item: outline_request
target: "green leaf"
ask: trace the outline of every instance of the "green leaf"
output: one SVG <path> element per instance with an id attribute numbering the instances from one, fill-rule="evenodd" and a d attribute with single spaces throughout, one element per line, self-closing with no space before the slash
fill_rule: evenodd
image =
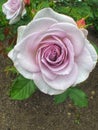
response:
<path id="1" fill-rule="evenodd" d="M 33 80 L 26 79 L 22 76 L 20 75 L 14 82 L 10 91 L 10 95 L 11 99 L 20 100 L 27 99 L 29 97 L 35 92 L 36 88 L 35 84 L 34 84 Z"/>
<path id="2" fill-rule="evenodd" d="M 69 95 L 69 90 L 71 89 L 67 89 L 64 93 L 57 95 L 54 96 L 54 99 L 55 103 L 59 104 L 60 103 L 64 102 L 67 98 Z"/>
<path id="3" fill-rule="evenodd" d="M 49 7 L 49 2 L 47 1 L 43 1 L 39 3 L 37 9 L 39 10 L 43 8 Z"/>
<path id="4" fill-rule="evenodd" d="M 0 0 L 0 12 L 2 11 L 2 5 L 7 1 L 5 0 L 1 0 L 3 1 Z"/>
<path id="5" fill-rule="evenodd" d="M 67 89 L 64 93 L 57 95 L 54 96 L 54 99 L 55 103 L 58 103 L 56 104 L 64 102 L 68 97 L 73 101 L 76 106 L 81 107 L 87 107 L 88 105 L 88 101 L 87 96 L 82 90 L 75 87 L 71 87 Z"/>
<path id="6" fill-rule="evenodd" d="M 88 99 L 86 94 L 81 90 L 75 87 L 71 88 L 70 87 L 70 91 L 69 96 L 71 100 L 72 98 L 72 100 L 76 106 L 81 107 L 87 107 L 88 105 Z"/>

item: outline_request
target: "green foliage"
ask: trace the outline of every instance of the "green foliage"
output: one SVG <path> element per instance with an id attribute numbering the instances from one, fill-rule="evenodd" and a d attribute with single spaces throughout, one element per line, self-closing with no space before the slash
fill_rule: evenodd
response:
<path id="1" fill-rule="evenodd" d="M 43 9 L 41 8 L 49 7 L 49 2 L 47 1 L 42 1 L 42 2 L 38 4 L 37 9 L 38 10 Z"/>
<path id="2" fill-rule="evenodd" d="M 87 3 L 93 6 L 98 6 L 98 0 L 86 0 Z"/>
<path id="3" fill-rule="evenodd" d="M 58 103 L 56 104 L 64 102 L 68 97 L 69 95 L 70 89 L 71 88 L 67 89 L 64 93 L 57 95 L 54 96 L 54 99 L 55 103 Z"/>
<path id="4" fill-rule="evenodd" d="M 0 13 L 2 11 L 2 7 L 3 3 L 4 3 L 8 0 L 0 0 Z"/>
<path id="5" fill-rule="evenodd" d="M 0 35 L 0 41 L 3 41 L 5 38 L 4 34 L 2 32 Z"/>
<path id="6" fill-rule="evenodd" d="M 36 90 L 36 87 L 33 81 L 33 80 L 26 79 L 22 76 L 21 75 L 17 78 L 16 79 L 13 84 L 10 91 L 10 95 L 11 99 L 17 100 L 21 100 L 26 99 L 32 95 Z"/>
<path id="7" fill-rule="evenodd" d="M 72 99 L 72 100 L 76 106 L 81 107 L 87 107 L 88 105 L 87 95 L 81 90 L 77 88 L 71 88 L 69 95 L 70 99 Z"/>
<path id="8" fill-rule="evenodd" d="M 79 2 L 78 0 L 65 0 L 67 1 L 63 0 L 61 1 L 59 0 L 59 2 L 56 2 L 55 10 L 61 13 L 66 14 L 73 17 L 75 20 L 82 19 L 80 18 L 87 17 L 88 15 L 87 21 L 86 19 L 87 24 L 91 24 L 92 22 L 92 25 L 96 28 L 94 29 L 98 30 L 98 0 L 87 0 Z"/>
<path id="9" fill-rule="evenodd" d="M 61 94 L 54 96 L 54 99 L 55 103 L 61 103 L 65 101 L 68 97 L 73 101 L 76 106 L 81 107 L 87 107 L 88 105 L 88 100 L 86 94 L 81 90 L 75 87 L 70 87 L 70 88 L 66 90 L 63 94 Z"/>

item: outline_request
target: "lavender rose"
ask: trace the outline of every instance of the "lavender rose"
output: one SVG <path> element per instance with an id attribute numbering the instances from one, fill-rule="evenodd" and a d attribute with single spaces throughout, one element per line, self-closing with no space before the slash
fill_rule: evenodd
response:
<path id="1" fill-rule="evenodd" d="M 39 89 L 43 92 L 52 95 L 54 95 L 62 93 L 68 88 L 82 82 L 87 79 L 90 73 L 95 66 L 97 61 L 97 54 L 94 48 L 87 39 L 85 35 L 87 34 L 87 30 L 83 31 L 78 28 L 76 23 L 72 18 L 62 14 L 57 13 L 50 8 L 46 8 L 41 10 L 35 15 L 35 16 L 33 20 L 26 26 L 22 26 L 18 28 L 18 37 L 16 46 L 14 48 L 8 55 L 13 61 L 15 66 L 20 73 L 26 78 L 34 80 L 34 82 Z M 85 34 L 83 33 L 86 32 Z"/>
<path id="2" fill-rule="evenodd" d="M 24 1 L 22 0 L 8 0 L 7 2 L 2 5 L 2 10 L 5 15 L 6 15 L 6 19 L 10 20 L 9 23 L 9 24 L 13 24 L 20 20 L 21 16 L 22 16 L 26 13 Z"/>

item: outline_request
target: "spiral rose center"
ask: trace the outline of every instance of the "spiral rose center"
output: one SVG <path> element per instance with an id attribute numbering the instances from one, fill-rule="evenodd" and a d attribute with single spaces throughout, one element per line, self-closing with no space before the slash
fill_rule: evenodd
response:
<path id="1" fill-rule="evenodd" d="M 41 46 L 41 47 L 38 52 L 37 58 L 37 62 L 39 57 L 40 57 L 40 59 L 41 63 L 49 68 L 51 67 L 55 68 L 53 67 L 58 67 L 62 64 L 64 64 L 62 63 L 66 60 L 67 56 L 67 51 L 62 48 L 62 47 L 57 44 L 49 44 L 51 43 L 47 44 L 45 46 L 45 44 Z"/>
<path id="2" fill-rule="evenodd" d="M 60 47 L 59 47 L 56 45 L 52 45 L 47 52 L 48 54 L 48 56 L 49 60 L 54 61 L 58 60 L 57 59 L 60 55 Z"/>
<path id="3" fill-rule="evenodd" d="M 51 63 L 56 61 L 60 55 L 61 53 L 61 48 L 58 46 L 54 44 L 52 45 L 51 45 L 46 48 L 45 47 L 44 53 L 44 57 L 48 63 Z"/>
<path id="4" fill-rule="evenodd" d="M 50 54 L 49 58 L 51 61 L 55 61 L 57 58 L 57 52 L 55 50 L 51 50 L 51 54 Z"/>

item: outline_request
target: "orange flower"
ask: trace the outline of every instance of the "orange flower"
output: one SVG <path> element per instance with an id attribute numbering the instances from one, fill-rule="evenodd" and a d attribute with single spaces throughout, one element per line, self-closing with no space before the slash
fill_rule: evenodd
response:
<path id="1" fill-rule="evenodd" d="M 83 18 L 81 19 L 76 22 L 78 27 L 81 28 L 85 28 L 86 24 L 85 22 L 85 18 Z"/>

